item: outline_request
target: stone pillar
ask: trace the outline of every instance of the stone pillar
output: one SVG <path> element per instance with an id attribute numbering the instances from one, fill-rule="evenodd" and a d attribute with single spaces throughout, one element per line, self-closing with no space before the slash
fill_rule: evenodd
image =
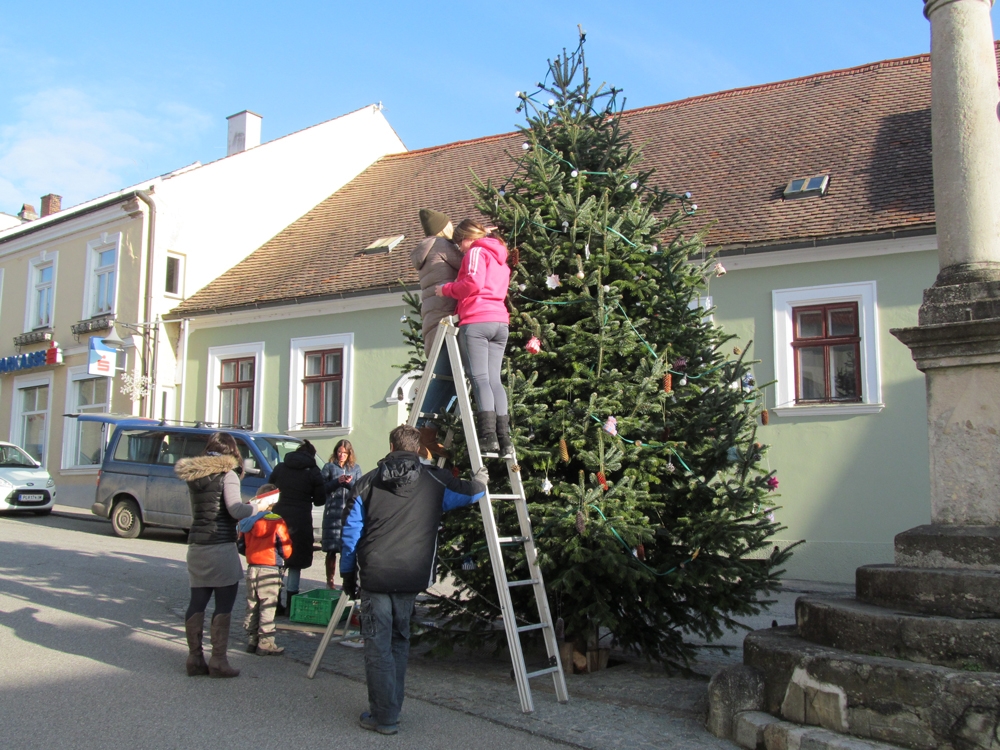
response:
<path id="1" fill-rule="evenodd" d="M 934 285 L 925 291 L 916 327 L 891 332 L 911 349 L 915 362 L 926 377 L 930 456 L 932 527 L 920 527 L 897 536 L 897 564 L 924 567 L 970 567 L 1000 570 L 1000 118 L 1000 93 L 990 14 L 991 0 L 926 0 L 924 11 L 931 24 L 932 130 L 934 189 L 940 271 Z M 996 550 L 985 557 L 962 550 L 973 536 Z"/>
<path id="2" fill-rule="evenodd" d="M 931 24 L 932 128 L 934 189 L 941 274 L 938 282 L 956 283 L 965 280 L 1000 280 L 1000 211 L 1000 121 L 997 116 L 1000 96 L 990 14 L 992 0 L 926 0 L 924 11 Z"/>

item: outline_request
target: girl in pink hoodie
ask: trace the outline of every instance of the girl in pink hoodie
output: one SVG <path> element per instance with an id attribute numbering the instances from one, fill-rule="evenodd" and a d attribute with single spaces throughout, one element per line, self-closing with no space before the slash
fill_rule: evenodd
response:
<path id="1" fill-rule="evenodd" d="M 459 345 L 472 383 L 478 410 L 476 417 L 480 451 L 485 452 L 500 452 L 505 456 L 512 455 L 507 395 L 501 381 L 501 368 L 509 332 L 509 314 L 505 304 L 511 271 L 507 264 L 508 252 L 504 242 L 476 222 L 466 218 L 454 229 L 453 239 L 464 255 L 456 281 L 436 286 L 436 294 L 456 299 L 459 319 Z"/>

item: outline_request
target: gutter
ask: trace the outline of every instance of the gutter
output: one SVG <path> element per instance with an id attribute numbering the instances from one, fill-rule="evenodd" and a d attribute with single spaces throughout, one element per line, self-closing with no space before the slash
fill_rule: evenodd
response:
<path id="1" fill-rule="evenodd" d="M 78 210 L 72 209 L 67 209 L 54 214 L 52 218 L 44 217 L 47 221 L 40 223 L 42 219 L 36 219 L 21 227 L 11 228 L 15 230 L 8 235 L 0 237 L 0 244 L 11 240 L 18 239 L 27 235 L 103 209 L 118 203 L 127 201 L 140 196 L 143 191 L 134 190 Z"/>
<path id="2" fill-rule="evenodd" d="M 146 204 L 150 211 L 147 229 L 147 249 L 146 274 L 144 298 L 144 311 L 142 323 L 148 324 L 152 317 L 152 294 L 153 284 L 155 227 L 157 214 L 156 205 L 151 192 L 136 190 L 134 196 Z M 148 406 L 153 405 L 148 411 L 155 412 L 157 378 L 159 319 L 155 323 L 154 337 L 152 351 L 152 362 L 149 366 L 151 380 L 150 389 L 150 396 L 144 399 L 148 402 L 141 405 L 145 416 Z M 143 335 L 149 335 L 147 330 Z"/>
<path id="3" fill-rule="evenodd" d="M 420 291 L 419 283 L 399 286 L 370 288 L 362 291 L 337 293 L 307 297 L 297 297 L 271 301 L 249 303 L 236 306 L 220 308 L 188 309 L 177 312 L 168 313 L 163 317 L 163 321 L 174 320 L 185 320 L 203 316 L 226 314 L 279 307 L 286 307 L 321 302 L 387 294 Z"/>

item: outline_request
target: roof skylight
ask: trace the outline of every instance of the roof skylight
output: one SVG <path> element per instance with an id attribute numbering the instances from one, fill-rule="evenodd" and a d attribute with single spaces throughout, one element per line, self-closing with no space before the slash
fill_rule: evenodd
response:
<path id="1" fill-rule="evenodd" d="M 783 198 L 790 199 L 825 195 L 829 181 L 829 175 L 818 175 L 813 177 L 803 178 L 796 178 L 790 181 L 783 192 Z"/>
<path id="2" fill-rule="evenodd" d="M 404 239 L 404 235 L 396 235 L 381 237 L 377 239 L 362 251 L 362 254 L 370 255 L 373 254 L 385 254 L 389 253 Z"/>

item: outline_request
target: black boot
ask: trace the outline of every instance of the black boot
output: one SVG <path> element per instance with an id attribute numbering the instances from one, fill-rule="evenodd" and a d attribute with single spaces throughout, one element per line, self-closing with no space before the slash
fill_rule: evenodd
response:
<path id="1" fill-rule="evenodd" d="M 499 450 L 499 444 L 497 438 L 497 417 L 494 411 L 481 411 L 476 413 L 476 417 L 479 448 L 482 453 L 497 453 Z"/>
<path id="2" fill-rule="evenodd" d="M 499 444 L 499 451 L 502 458 L 512 458 L 514 447 L 510 435 L 510 415 L 498 415 L 496 418 L 496 432 Z"/>

